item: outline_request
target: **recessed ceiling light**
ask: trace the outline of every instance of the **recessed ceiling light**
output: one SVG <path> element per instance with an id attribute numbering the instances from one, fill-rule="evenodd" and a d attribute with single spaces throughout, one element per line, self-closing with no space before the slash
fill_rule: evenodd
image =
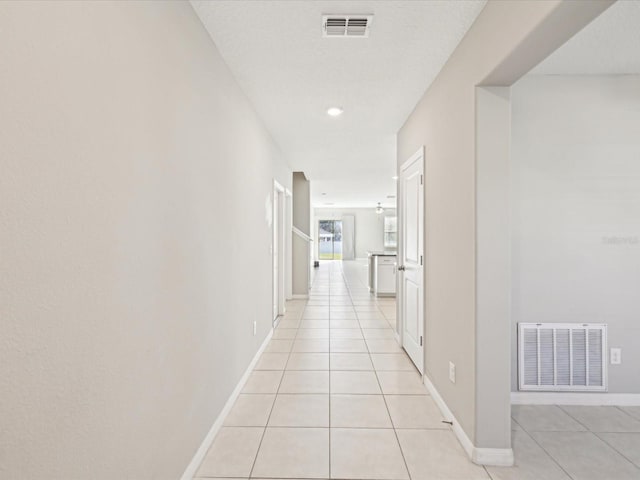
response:
<path id="1" fill-rule="evenodd" d="M 397 176 L 393 176 L 392 179 L 394 180 L 398 180 L 399 177 Z"/>
<path id="2" fill-rule="evenodd" d="M 324 192 L 320 194 L 323 196 L 326 196 L 328 194 Z"/>
<path id="3" fill-rule="evenodd" d="M 334 117 L 341 115 L 343 113 L 343 109 L 340 107 L 331 107 L 327 110 L 327 114 Z"/>

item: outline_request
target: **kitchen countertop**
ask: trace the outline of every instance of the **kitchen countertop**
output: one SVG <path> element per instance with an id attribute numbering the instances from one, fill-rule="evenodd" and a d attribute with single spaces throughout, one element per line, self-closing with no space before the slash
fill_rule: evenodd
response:
<path id="1" fill-rule="evenodd" d="M 368 256 L 397 256 L 397 252 L 393 251 L 368 251 Z"/>

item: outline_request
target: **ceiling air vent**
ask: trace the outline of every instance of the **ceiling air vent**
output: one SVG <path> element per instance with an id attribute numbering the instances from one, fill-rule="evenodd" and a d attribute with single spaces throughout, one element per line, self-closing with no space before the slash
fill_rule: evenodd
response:
<path id="1" fill-rule="evenodd" d="M 365 38 L 369 36 L 369 30 L 373 17 L 372 15 L 323 15 L 323 37 L 354 37 Z"/>

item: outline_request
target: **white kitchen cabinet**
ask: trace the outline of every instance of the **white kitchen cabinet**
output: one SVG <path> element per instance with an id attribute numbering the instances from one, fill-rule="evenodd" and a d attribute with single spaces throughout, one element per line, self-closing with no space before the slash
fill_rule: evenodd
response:
<path id="1" fill-rule="evenodd" d="M 371 252 L 369 257 L 370 275 L 370 291 L 376 294 L 376 296 L 395 296 L 396 290 L 396 268 L 397 256 L 393 254 Z"/>

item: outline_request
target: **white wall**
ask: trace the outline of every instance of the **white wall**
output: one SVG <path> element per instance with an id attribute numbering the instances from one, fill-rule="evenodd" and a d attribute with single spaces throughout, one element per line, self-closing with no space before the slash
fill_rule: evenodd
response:
<path id="1" fill-rule="evenodd" d="M 293 226 L 297 228 L 307 235 L 311 235 L 311 231 L 310 227 L 311 223 L 311 215 L 312 213 L 310 201 L 311 196 L 310 191 L 310 183 L 303 172 L 293 172 L 293 185 L 292 189 L 293 197 Z"/>
<path id="2" fill-rule="evenodd" d="M 4 479 L 81 478 L 179 478 L 271 327 L 271 230 L 265 215 L 274 175 L 281 184 L 291 187 L 291 175 L 279 151 L 240 90 L 190 5 L 184 2 L 0 2 L 0 277 L 0 477 Z"/>
<path id="3" fill-rule="evenodd" d="M 377 214 L 374 208 L 314 208 L 314 239 L 318 239 L 318 220 L 337 220 L 341 219 L 343 215 L 353 215 L 355 218 L 355 250 L 356 258 L 367 258 L 367 251 L 379 251 L 384 250 L 384 216 L 396 216 L 396 209 L 386 208 L 383 214 Z M 316 241 L 315 250 L 315 258 L 318 259 L 318 244 Z"/>
<path id="4" fill-rule="evenodd" d="M 308 295 L 309 288 L 311 280 L 310 276 L 312 271 L 311 264 L 313 243 L 303 238 L 296 234 L 293 234 L 292 241 L 292 289 L 293 295 L 302 296 Z M 292 182 L 293 182 L 292 191 L 292 222 L 293 226 L 305 234 L 312 237 L 311 222 L 312 212 L 310 204 L 310 183 L 303 172 L 294 172 Z"/>
<path id="5" fill-rule="evenodd" d="M 513 349 L 512 388 L 517 391 L 516 322 L 562 322 L 607 323 L 609 327 L 609 346 L 622 348 L 623 365 L 609 365 L 610 392 L 640 393 L 638 370 L 640 358 L 640 76 L 527 76 L 512 88 L 512 193 L 513 199 L 512 222 L 513 236 L 512 289 Z"/>

